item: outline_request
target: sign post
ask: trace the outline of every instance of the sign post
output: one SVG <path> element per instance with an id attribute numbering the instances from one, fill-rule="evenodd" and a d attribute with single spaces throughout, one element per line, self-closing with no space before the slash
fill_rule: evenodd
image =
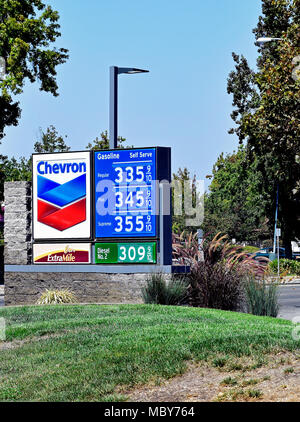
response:
<path id="1" fill-rule="evenodd" d="M 277 245 L 277 252 L 278 268 L 278 281 L 280 278 L 280 244 L 281 230 L 280 228 L 276 228 Z"/>

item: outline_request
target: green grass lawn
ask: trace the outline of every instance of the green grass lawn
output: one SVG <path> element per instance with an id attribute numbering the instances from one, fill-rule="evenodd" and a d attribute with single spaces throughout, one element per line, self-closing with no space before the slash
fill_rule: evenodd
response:
<path id="1" fill-rule="evenodd" d="M 261 359 L 264 354 L 278 350 L 299 350 L 300 342 L 292 339 L 292 323 L 284 320 L 206 309 L 144 305 L 99 306 L 95 305 L 81 306 L 56 306 L 0 308 L 0 317 L 5 318 L 7 327 L 7 338 L 5 343 L 0 344 L 0 401 L 108 401 L 125 400 L 125 396 L 118 394 L 116 388 L 122 386 L 131 387 L 164 378 L 169 378 L 185 371 L 187 361 L 222 358 L 226 360 L 236 356 L 251 356 L 255 359 Z"/>
<path id="2" fill-rule="evenodd" d="M 245 246 L 244 248 L 243 246 L 243 251 L 247 253 L 254 253 L 260 250 L 258 247 L 250 246 Z"/>

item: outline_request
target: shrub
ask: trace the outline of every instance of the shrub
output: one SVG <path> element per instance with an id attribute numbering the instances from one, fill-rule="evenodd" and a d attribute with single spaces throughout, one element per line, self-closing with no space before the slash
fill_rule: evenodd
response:
<path id="1" fill-rule="evenodd" d="M 189 276 L 190 284 L 188 292 L 189 305 L 196 306 L 235 311 L 240 309 L 242 303 L 243 293 L 243 279 L 249 274 L 258 278 L 263 276 L 266 266 L 259 262 L 254 260 L 252 256 L 244 252 L 241 247 L 233 245 L 226 240 L 226 236 L 221 236 L 220 232 L 210 241 L 205 238 L 199 249 L 197 235 L 183 233 L 179 236 L 173 235 L 173 250 L 174 256 L 180 264 L 191 266 L 191 272 Z"/>
<path id="2" fill-rule="evenodd" d="M 148 277 L 146 282 L 146 286 L 142 288 L 142 295 L 144 303 L 149 304 L 172 305 L 178 305 L 183 303 L 187 296 L 187 285 L 186 281 L 182 278 L 173 278 L 168 282 L 166 282 L 164 275 L 160 273 L 153 273 Z"/>
<path id="3" fill-rule="evenodd" d="M 292 274 L 297 276 L 300 275 L 300 262 L 295 260 L 285 259 L 280 259 L 280 274 L 284 274 L 288 275 Z M 275 260 L 269 263 L 269 267 L 272 272 L 276 274 L 277 274 L 278 268 L 278 261 L 276 258 Z"/>
<path id="4" fill-rule="evenodd" d="M 186 301 L 187 297 L 187 289 L 188 285 L 186 279 L 181 277 L 182 278 L 176 278 L 172 277 L 172 278 L 167 284 L 166 282 L 165 299 L 166 305 L 177 305 L 182 304 Z"/>
<path id="5" fill-rule="evenodd" d="M 274 284 L 266 285 L 265 281 L 258 281 L 251 278 L 245 282 L 245 291 L 247 310 L 249 313 L 260 316 L 266 316 L 277 317 L 279 311 L 278 298 L 278 285 Z"/>
<path id="6" fill-rule="evenodd" d="M 42 293 L 41 297 L 38 299 L 37 303 L 38 305 L 59 304 L 77 303 L 78 301 L 74 294 L 70 291 L 66 289 L 64 290 L 46 290 L 46 291 Z"/>

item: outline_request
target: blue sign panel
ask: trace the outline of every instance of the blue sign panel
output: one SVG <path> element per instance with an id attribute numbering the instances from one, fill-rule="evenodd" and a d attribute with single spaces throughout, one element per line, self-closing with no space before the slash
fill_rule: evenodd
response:
<path id="1" fill-rule="evenodd" d="M 95 238 L 136 238 L 153 237 L 157 236 L 156 219 L 156 148 L 148 148 L 146 149 L 130 149 L 107 151 L 94 151 L 95 212 Z"/>

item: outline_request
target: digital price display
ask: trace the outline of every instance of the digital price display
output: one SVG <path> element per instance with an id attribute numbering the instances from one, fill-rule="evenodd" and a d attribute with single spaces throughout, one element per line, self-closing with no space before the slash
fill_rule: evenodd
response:
<path id="1" fill-rule="evenodd" d="M 95 214 L 95 238 L 137 238 L 154 237 L 157 235 L 156 218 L 156 148 L 147 148 L 143 149 L 123 149 L 108 151 L 94 151 Z"/>
<path id="2" fill-rule="evenodd" d="M 95 243 L 95 262 L 98 264 L 108 264 L 131 263 L 138 264 L 136 263 L 147 264 L 156 264 L 156 242 L 145 242 L 143 243 Z"/>

